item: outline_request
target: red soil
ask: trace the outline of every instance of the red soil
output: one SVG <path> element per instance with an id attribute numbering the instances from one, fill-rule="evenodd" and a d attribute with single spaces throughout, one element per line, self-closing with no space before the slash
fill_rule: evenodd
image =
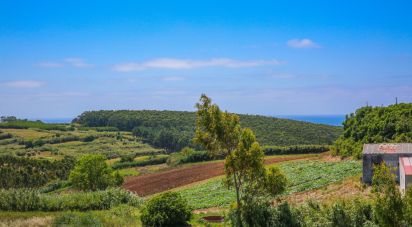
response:
<path id="1" fill-rule="evenodd" d="M 124 188 L 137 194 L 140 196 L 145 196 L 169 190 L 178 187 L 215 177 L 224 174 L 224 162 L 215 162 L 213 163 L 208 163 L 195 165 L 186 167 L 182 167 L 162 172 L 132 177 L 127 178 L 123 186 Z M 264 164 L 271 164 L 285 161 L 309 158 L 315 156 L 311 155 L 298 155 L 300 156 L 280 157 L 275 157 L 266 159 Z"/>

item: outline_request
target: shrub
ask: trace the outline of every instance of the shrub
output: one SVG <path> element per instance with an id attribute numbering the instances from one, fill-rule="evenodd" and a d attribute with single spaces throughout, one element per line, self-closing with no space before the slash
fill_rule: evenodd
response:
<path id="1" fill-rule="evenodd" d="M 154 197 L 147 202 L 143 208 L 141 214 L 141 221 L 144 226 L 185 226 L 190 219 L 192 214 L 191 209 L 188 205 L 186 201 L 176 192 L 167 192 L 160 195 Z"/>
<path id="2" fill-rule="evenodd" d="M 13 137 L 12 134 L 8 133 L 1 133 L 0 131 L 0 140 L 9 139 Z"/>
<path id="3" fill-rule="evenodd" d="M 44 194 L 39 192 L 39 190 L 27 189 L 18 189 L 0 190 L 0 210 L 5 211 L 55 211 L 76 210 L 80 211 L 95 210 L 104 210 L 122 204 L 128 204 L 132 206 L 139 207 L 142 202 L 140 198 L 125 190 L 117 188 L 113 188 L 102 191 L 88 192 L 66 194 L 62 195 L 54 194 Z"/>
<path id="4" fill-rule="evenodd" d="M 110 186 L 114 186 L 120 182 L 119 175 L 115 177 L 111 168 L 107 165 L 105 161 L 105 157 L 101 155 L 95 155 L 86 155 L 80 158 L 73 170 L 70 174 L 69 179 L 73 185 L 73 186 L 82 190 L 91 190 L 93 191 L 105 189 Z"/>

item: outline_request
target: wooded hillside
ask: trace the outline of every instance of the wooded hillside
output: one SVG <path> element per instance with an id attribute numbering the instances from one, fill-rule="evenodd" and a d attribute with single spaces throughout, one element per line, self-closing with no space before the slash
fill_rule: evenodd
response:
<path id="1" fill-rule="evenodd" d="M 185 146 L 189 145 L 193 137 L 195 126 L 195 112 L 189 112 L 181 111 L 125 110 L 114 111 L 106 110 L 85 112 L 72 121 L 88 127 L 116 127 L 120 130 L 125 131 L 133 131 L 134 134 L 143 138 L 149 143 L 159 147 L 167 147 L 171 150 L 178 150 Z M 259 142 L 264 145 L 278 145 L 282 146 L 286 145 L 309 144 L 332 144 L 343 130 L 339 127 L 330 126 L 277 118 L 253 115 L 239 115 L 241 120 L 242 127 L 247 127 L 252 129 L 255 133 Z"/>

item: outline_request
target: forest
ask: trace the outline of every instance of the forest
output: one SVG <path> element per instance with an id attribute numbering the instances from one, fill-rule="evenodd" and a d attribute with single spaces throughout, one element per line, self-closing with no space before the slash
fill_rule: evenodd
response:
<path id="1" fill-rule="evenodd" d="M 191 141 L 194 135 L 195 123 L 196 116 L 194 112 L 176 111 L 130 110 L 122 110 L 116 111 L 103 110 L 99 111 L 91 111 L 85 112 L 72 121 L 86 127 L 114 127 L 122 131 L 131 131 L 135 135 L 143 138 L 143 140 L 153 146 L 166 149 L 168 151 L 178 151 L 187 146 L 194 146 Z M 332 144 L 342 131 L 341 127 L 330 126 L 264 116 L 252 115 L 239 115 L 242 127 L 251 128 L 255 133 L 258 141 L 263 145 L 272 145 L 281 146 L 311 144 Z"/>
<path id="2" fill-rule="evenodd" d="M 362 151 L 362 146 L 364 143 L 407 142 L 412 142 L 412 103 L 402 103 L 383 107 L 374 107 L 368 106 L 357 109 L 354 113 L 348 114 L 343 124 L 343 133 L 335 143 L 335 153 L 344 156 L 353 156 L 359 159 Z"/>

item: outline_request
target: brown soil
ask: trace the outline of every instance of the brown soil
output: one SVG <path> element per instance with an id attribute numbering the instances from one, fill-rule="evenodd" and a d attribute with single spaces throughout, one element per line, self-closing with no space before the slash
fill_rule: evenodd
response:
<path id="1" fill-rule="evenodd" d="M 146 196 L 165 191 L 178 187 L 215 177 L 224 174 L 224 162 L 213 162 L 211 163 L 199 164 L 186 167 L 182 167 L 164 171 L 162 172 L 142 175 L 138 176 L 128 177 L 123 185 L 124 188 L 137 194 L 140 196 Z M 292 160 L 312 158 L 316 158 L 319 156 L 309 155 L 298 155 L 300 156 L 278 157 L 272 157 L 265 160 L 265 164 L 270 164 Z"/>

